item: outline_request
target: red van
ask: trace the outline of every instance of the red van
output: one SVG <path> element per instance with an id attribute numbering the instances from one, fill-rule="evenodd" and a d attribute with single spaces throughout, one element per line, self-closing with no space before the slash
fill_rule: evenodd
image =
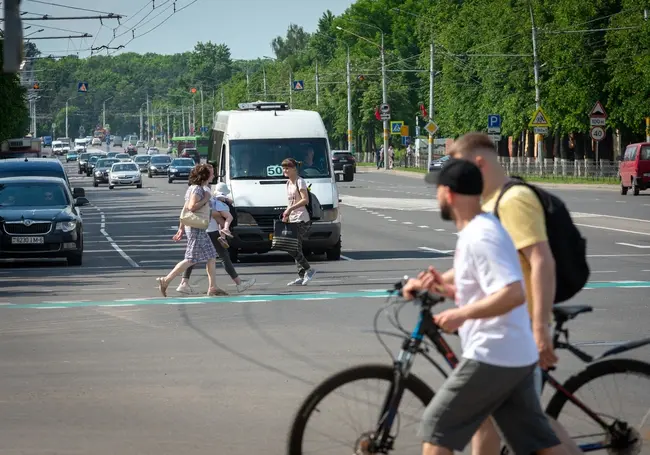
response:
<path id="1" fill-rule="evenodd" d="M 650 142 L 631 144 L 626 147 L 625 151 L 620 160 L 619 167 L 619 174 L 621 181 L 621 195 L 627 194 L 628 189 L 632 188 L 633 194 L 638 195 L 640 191 L 650 189 Z"/>

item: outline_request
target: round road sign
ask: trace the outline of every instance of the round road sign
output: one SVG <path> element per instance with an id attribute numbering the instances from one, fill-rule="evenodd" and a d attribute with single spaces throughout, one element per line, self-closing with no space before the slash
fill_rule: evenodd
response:
<path id="1" fill-rule="evenodd" d="M 593 126 L 590 131 L 590 135 L 592 139 L 598 141 L 602 141 L 605 137 L 606 133 L 604 128 L 599 126 Z"/>

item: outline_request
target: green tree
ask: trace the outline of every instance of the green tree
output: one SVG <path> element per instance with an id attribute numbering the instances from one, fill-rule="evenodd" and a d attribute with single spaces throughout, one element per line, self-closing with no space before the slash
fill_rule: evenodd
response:
<path id="1" fill-rule="evenodd" d="M 15 137 L 22 137 L 27 131 L 29 120 L 29 110 L 26 104 L 26 92 L 24 88 L 20 86 L 18 76 L 14 74 L 7 74 L 0 71 L 0 111 L 2 114 L 0 117 L 0 141 Z M 0 52 L 0 67 L 2 67 L 3 61 L 2 52 Z M 0 48 L 2 48 L 4 40 L 0 39 Z"/>

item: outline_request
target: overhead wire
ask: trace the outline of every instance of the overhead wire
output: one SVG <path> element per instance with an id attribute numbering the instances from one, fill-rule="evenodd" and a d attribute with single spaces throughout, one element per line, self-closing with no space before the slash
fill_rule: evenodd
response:
<path id="1" fill-rule="evenodd" d="M 73 10 L 89 12 L 108 15 L 112 15 L 115 13 L 112 13 L 101 11 L 72 6 L 39 0 L 25 0 L 34 3 L 42 4 L 57 7 L 67 8 Z"/>

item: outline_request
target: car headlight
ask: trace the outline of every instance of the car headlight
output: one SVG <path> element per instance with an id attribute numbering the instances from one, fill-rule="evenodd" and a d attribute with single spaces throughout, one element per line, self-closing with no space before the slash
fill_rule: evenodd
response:
<path id="1" fill-rule="evenodd" d="M 169 168 L 170 172 L 176 172 L 179 171 L 175 168 Z"/>
<path id="2" fill-rule="evenodd" d="M 153 170 L 157 170 L 157 167 L 152 165 L 151 167 L 150 165 L 150 169 Z"/>
<path id="3" fill-rule="evenodd" d="M 320 219 L 320 221 L 326 222 L 330 222 L 335 221 L 338 217 L 338 208 L 333 208 L 331 209 L 326 209 L 322 210 L 322 215 Z"/>
<path id="4" fill-rule="evenodd" d="M 67 221 L 63 222 L 60 222 L 56 223 L 55 230 L 60 230 L 64 232 L 69 232 L 75 230 L 77 223 L 76 221 Z"/>
<path id="5" fill-rule="evenodd" d="M 250 213 L 242 212 L 237 212 L 237 223 L 240 225 L 248 225 L 255 226 L 258 224 L 257 223 L 254 218 Z"/>
<path id="6" fill-rule="evenodd" d="M 102 175 L 102 172 L 100 171 L 96 171 L 95 173 L 96 174 L 94 175 L 98 177 Z"/>

